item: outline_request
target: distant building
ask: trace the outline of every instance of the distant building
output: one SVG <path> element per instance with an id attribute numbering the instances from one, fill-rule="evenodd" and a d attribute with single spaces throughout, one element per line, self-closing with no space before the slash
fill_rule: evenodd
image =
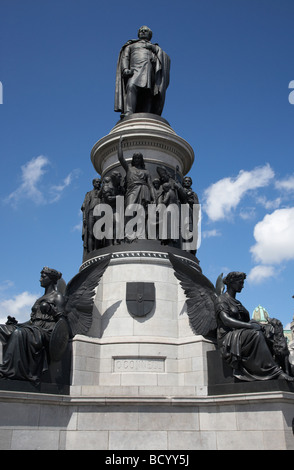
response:
<path id="1" fill-rule="evenodd" d="M 293 318 L 291 323 L 290 324 L 290 328 L 291 328 L 289 336 L 288 346 L 289 352 L 290 350 L 290 355 L 289 359 L 291 364 L 294 364 L 294 318 Z M 288 329 L 287 331 L 289 331 Z"/>
<path id="2" fill-rule="evenodd" d="M 252 319 L 254 319 L 256 321 L 263 323 L 267 323 L 268 321 L 269 316 L 268 313 L 265 308 L 260 305 L 257 305 L 259 306 L 255 308 L 252 314 Z"/>

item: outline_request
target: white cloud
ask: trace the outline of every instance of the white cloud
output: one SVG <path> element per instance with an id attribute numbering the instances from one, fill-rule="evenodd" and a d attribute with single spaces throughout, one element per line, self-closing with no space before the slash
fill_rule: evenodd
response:
<path id="1" fill-rule="evenodd" d="M 262 205 L 265 209 L 269 210 L 273 210 L 278 208 L 281 205 L 282 199 L 283 198 L 279 197 L 273 200 L 268 200 L 266 197 L 262 196 L 261 196 L 256 198 L 256 202 Z"/>
<path id="2" fill-rule="evenodd" d="M 21 185 L 7 197 L 4 201 L 15 207 L 24 199 L 28 199 L 39 205 L 58 202 L 63 192 L 79 174 L 79 170 L 76 169 L 69 173 L 59 185 L 52 185 L 44 184 L 42 180 L 43 176 L 47 171 L 47 167 L 51 164 L 48 158 L 42 155 L 32 159 L 21 167 Z"/>
<path id="3" fill-rule="evenodd" d="M 281 180 L 279 180 L 275 182 L 275 187 L 278 189 L 284 190 L 289 192 L 294 191 L 294 175 L 293 175 Z"/>
<path id="4" fill-rule="evenodd" d="M 220 231 L 216 229 L 211 229 L 213 230 L 207 230 L 202 232 L 202 237 L 204 238 L 208 238 L 221 236 L 221 232 Z"/>
<path id="5" fill-rule="evenodd" d="M 50 190 L 51 196 L 50 203 L 53 203 L 58 201 L 62 195 L 63 192 L 72 182 L 79 174 L 79 170 L 75 169 L 67 175 L 64 179 L 61 184 L 51 186 Z"/>
<path id="6" fill-rule="evenodd" d="M 45 167 L 49 165 L 49 161 L 47 157 L 41 155 L 35 158 L 34 158 L 21 167 L 21 183 L 19 187 L 6 198 L 6 202 L 10 203 L 15 206 L 21 200 L 25 198 L 33 200 L 37 204 L 44 204 L 44 198 L 42 193 L 37 185 L 46 171 Z"/>
<path id="7" fill-rule="evenodd" d="M 26 291 L 14 296 L 10 299 L 0 300 L 0 323 L 2 324 L 7 321 L 7 316 L 14 316 L 19 323 L 24 322 L 29 320 L 32 306 L 40 295 L 31 293 Z"/>
<path id="8" fill-rule="evenodd" d="M 10 280 L 4 280 L 0 286 L 0 293 L 2 293 L 7 290 L 13 287 L 14 286 L 14 282 Z"/>
<path id="9" fill-rule="evenodd" d="M 233 209 L 237 207 L 243 197 L 251 190 L 267 186 L 274 177 L 274 172 L 268 163 L 265 166 L 256 168 L 251 171 L 247 171 L 241 170 L 236 178 L 227 177 L 222 179 L 215 183 L 205 190 L 204 197 L 204 209 L 211 220 L 215 221 L 227 218 L 231 215 Z"/>
<path id="10" fill-rule="evenodd" d="M 258 263 L 267 264 L 278 264 L 284 261 L 294 259 L 294 207 L 290 208 L 278 209 L 271 214 L 267 214 L 262 221 L 256 224 L 254 231 L 254 236 L 256 243 L 250 250 L 254 258 Z"/>
<path id="11" fill-rule="evenodd" d="M 254 283 L 260 283 L 267 279 L 268 278 L 273 277 L 276 275 L 276 271 L 274 267 L 273 266 L 263 265 L 257 265 L 251 270 L 247 277 L 248 281 Z"/>
<path id="12" fill-rule="evenodd" d="M 251 207 L 247 208 L 243 208 L 240 212 L 239 214 L 240 216 L 243 220 L 251 220 L 256 217 L 256 211 L 254 207 Z"/>

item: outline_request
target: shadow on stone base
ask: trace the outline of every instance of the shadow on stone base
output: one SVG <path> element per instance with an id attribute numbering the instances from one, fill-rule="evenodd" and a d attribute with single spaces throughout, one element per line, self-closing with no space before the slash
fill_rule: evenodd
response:
<path id="1" fill-rule="evenodd" d="M 255 381 L 253 382 L 241 381 L 233 376 L 233 370 L 222 358 L 219 350 L 215 350 L 213 351 L 207 351 L 208 382 L 208 395 L 217 395 L 251 393 L 274 391 L 281 391 L 294 392 L 294 384 L 283 379 L 275 380 Z"/>

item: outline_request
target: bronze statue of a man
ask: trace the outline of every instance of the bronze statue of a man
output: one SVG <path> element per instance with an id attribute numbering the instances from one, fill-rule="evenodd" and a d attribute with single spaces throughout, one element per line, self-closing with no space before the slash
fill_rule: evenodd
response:
<path id="1" fill-rule="evenodd" d="M 122 113 L 122 117 L 135 113 L 151 113 L 161 115 L 164 104 L 166 90 L 169 84 L 170 58 L 157 44 L 152 44 L 150 41 L 152 37 L 152 31 L 146 26 L 142 26 L 138 32 L 138 39 L 134 40 L 129 40 L 122 48 L 119 55 L 117 66 L 115 96 L 115 111 Z"/>
<path id="2" fill-rule="evenodd" d="M 84 248 L 84 254 L 93 251 L 95 248 L 95 238 L 93 233 L 93 229 L 95 221 L 94 217 L 93 212 L 95 206 L 100 203 L 99 193 L 101 186 L 101 180 L 98 178 L 94 178 L 92 182 L 93 186 L 92 190 L 86 193 L 81 209 L 83 216 L 83 225 L 82 236 Z"/>

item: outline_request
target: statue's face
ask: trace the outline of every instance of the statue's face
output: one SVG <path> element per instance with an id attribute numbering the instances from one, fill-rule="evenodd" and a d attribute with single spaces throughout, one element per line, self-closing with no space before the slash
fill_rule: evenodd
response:
<path id="1" fill-rule="evenodd" d="M 99 179 L 95 179 L 94 181 L 93 179 L 93 186 L 95 189 L 99 189 L 101 184 L 99 183 L 101 183 Z"/>
<path id="2" fill-rule="evenodd" d="M 234 280 L 231 284 L 231 285 L 236 292 L 241 292 L 244 286 L 244 279 L 238 279 Z"/>
<path id="3" fill-rule="evenodd" d="M 46 287 L 52 282 L 50 278 L 46 272 L 42 271 L 41 270 L 40 283 L 41 287 Z"/>
<path id="4" fill-rule="evenodd" d="M 142 166 L 142 156 L 138 154 L 134 154 L 132 160 L 132 165 L 138 168 L 138 167 Z"/>
<path id="5" fill-rule="evenodd" d="M 190 177 L 185 177 L 183 183 L 184 187 L 189 188 L 191 187 L 192 183 L 192 181 Z"/>
<path id="6" fill-rule="evenodd" d="M 139 30 L 138 33 L 138 37 L 141 39 L 145 39 L 150 40 L 152 36 L 152 33 L 150 29 L 146 26 L 142 26 Z"/>
<path id="7" fill-rule="evenodd" d="M 114 173 L 113 175 L 115 182 L 117 182 L 119 184 L 121 180 L 121 176 L 122 177 L 120 173 Z"/>

